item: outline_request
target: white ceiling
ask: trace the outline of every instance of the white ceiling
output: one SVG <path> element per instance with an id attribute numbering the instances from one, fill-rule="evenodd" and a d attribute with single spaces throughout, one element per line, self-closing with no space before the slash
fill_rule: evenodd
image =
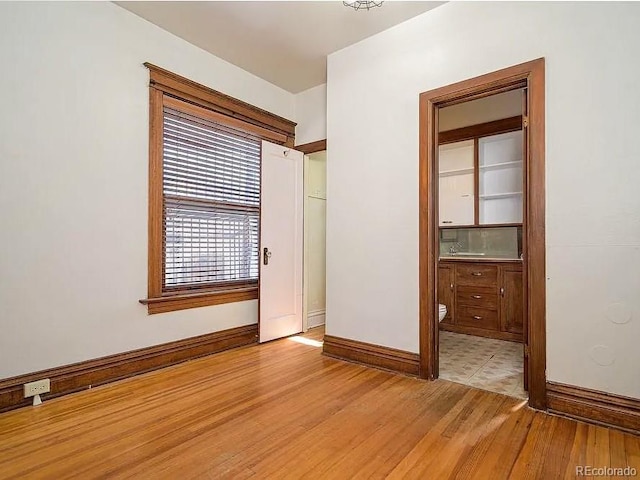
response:
<path id="1" fill-rule="evenodd" d="M 212 1 L 197 2 L 165 1 L 118 1 L 118 5 L 132 12 L 191 43 L 288 91 L 296 93 L 326 82 L 326 56 L 331 53 L 438 6 L 445 2 L 405 1 L 385 1 L 382 7 L 357 11 L 343 5 L 341 1 Z"/>

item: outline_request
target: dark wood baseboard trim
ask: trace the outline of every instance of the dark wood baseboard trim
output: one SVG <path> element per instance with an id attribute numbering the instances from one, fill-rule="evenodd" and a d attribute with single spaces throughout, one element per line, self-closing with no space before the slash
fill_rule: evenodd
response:
<path id="1" fill-rule="evenodd" d="M 324 336 L 323 352 L 325 355 L 359 363 L 369 366 L 415 376 L 419 375 L 419 355 L 401 350 L 328 335 Z"/>
<path id="2" fill-rule="evenodd" d="M 547 382 L 547 402 L 549 412 L 600 425 L 616 428 L 636 434 L 640 434 L 640 399 L 632 398 L 579 387 L 552 382 Z"/>
<path id="3" fill-rule="evenodd" d="M 522 334 L 518 334 L 507 332 L 489 330 L 478 328 L 462 326 L 445 323 L 439 323 L 439 330 L 444 331 L 448 331 L 463 334 L 479 336 L 483 337 L 509 341 L 523 343 Z"/>
<path id="4" fill-rule="evenodd" d="M 327 146 L 327 140 L 323 139 L 318 141 L 312 142 L 306 144 L 295 146 L 294 149 L 302 152 L 305 154 L 309 154 L 318 152 L 326 150 Z"/>
<path id="5" fill-rule="evenodd" d="M 49 378 L 51 382 L 51 392 L 42 396 L 43 400 L 49 399 L 95 386 L 107 383 L 229 349 L 256 343 L 258 332 L 256 324 L 230 329 L 123 353 L 0 380 L 0 412 L 30 405 L 32 398 L 23 399 L 23 384 L 40 379 Z"/>

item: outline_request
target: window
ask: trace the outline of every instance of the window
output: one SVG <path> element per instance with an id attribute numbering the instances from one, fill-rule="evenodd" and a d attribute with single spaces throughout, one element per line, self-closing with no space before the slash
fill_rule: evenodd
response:
<path id="1" fill-rule="evenodd" d="M 224 284 L 256 284 L 258 276 L 258 233 L 260 198 L 260 140 L 199 117 L 194 116 L 164 105 L 163 118 L 163 198 L 164 202 L 163 223 L 164 289 L 199 288 Z"/>
<path id="2" fill-rule="evenodd" d="M 292 142 L 295 124 L 148 64 L 151 71 L 150 106 L 149 242 L 149 269 L 148 298 L 140 301 L 148 306 L 149 314 L 188 308 L 254 299 L 258 297 L 261 139 L 290 146 Z"/>

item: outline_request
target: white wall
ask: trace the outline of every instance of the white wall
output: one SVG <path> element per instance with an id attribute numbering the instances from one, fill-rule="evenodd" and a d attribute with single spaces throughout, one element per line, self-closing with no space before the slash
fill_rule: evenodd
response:
<path id="1" fill-rule="evenodd" d="M 322 84 L 295 95 L 295 107 L 297 127 L 296 128 L 296 145 L 302 145 L 327 138 L 326 121 L 327 116 L 326 99 L 326 94 L 327 88 L 326 84 Z"/>
<path id="2" fill-rule="evenodd" d="M 287 118 L 294 118 L 294 96 L 195 47 L 109 2 L 81 3 L 0 3 L 0 87 L 2 107 L 0 111 L 0 312 L 0 374 L 1 378 L 257 322 L 257 301 L 252 301 L 148 316 L 138 299 L 146 297 L 147 267 L 148 71 L 141 63 L 148 61 Z"/>
<path id="3" fill-rule="evenodd" d="M 328 58 L 328 132 L 331 160 L 327 165 L 328 184 L 327 241 L 327 330 L 328 334 L 418 352 L 418 93 L 540 57 L 546 57 L 547 285 L 548 379 L 640 398 L 640 294 L 640 194 L 640 143 L 638 139 L 640 95 L 636 80 L 640 74 L 640 4 L 592 3 L 451 2 L 332 55 Z"/>

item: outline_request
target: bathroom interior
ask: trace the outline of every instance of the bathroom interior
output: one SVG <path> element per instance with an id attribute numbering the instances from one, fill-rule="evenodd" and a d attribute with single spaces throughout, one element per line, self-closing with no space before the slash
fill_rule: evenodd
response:
<path id="1" fill-rule="evenodd" d="M 525 147 L 523 140 L 523 114 L 526 104 L 526 89 L 518 89 L 442 108 L 438 113 L 438 151 L 439 185 L 438 191 L 439 233 L 438 279 L 437 298 L 439 309 L 439 378 L 523 399 L 527 398 L 524 362 L 524 320 L 523 259 L 525 254 L 523 242 L 523 163 Z"/>

